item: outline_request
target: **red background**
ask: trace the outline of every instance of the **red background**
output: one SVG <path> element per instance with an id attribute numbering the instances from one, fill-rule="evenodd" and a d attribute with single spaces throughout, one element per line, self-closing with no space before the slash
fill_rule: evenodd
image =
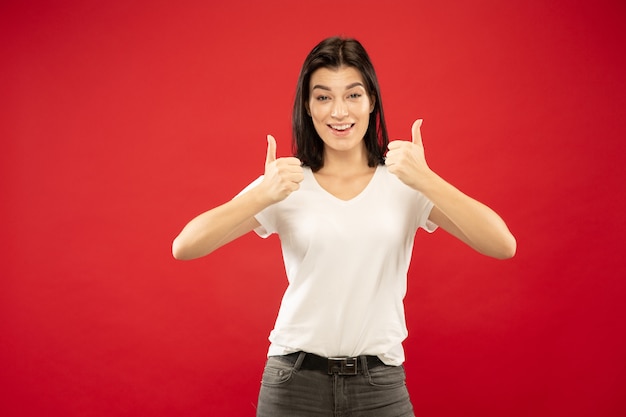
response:
<path id="1" fill-rule="evenodd" d="M 493 207 L 503 216 L 518 239 L 518 255 L 510 262 L 482 258 L 444 233 L 418 234 L 406 303 L 410 334 L 406 343 L 408 383 L 418 416 L 626 416 L 625 196 L 626 4 L 622 0 L 589 2 L 532 0 L 459 2 L 405 1 L 234 2 L 223 1 L 3 2 L 0 7 L 1 185 L 0 326 L 0 411 L 3 416 L 160 416 L 253 415 L 269 334 L 286 283 L 277 238 L 264 241 L 252 234 L 204 259 L 185 263 L 171 259 L 171 241 L 191 217 L 228 199 L 263 171 L 267 132 L 278 138 L 280 156 L 290 152 L 290 113 L 298 71 L 307 52 L 322 38 L 341 33 L 359 38 L 370 52 L 379 75 L 391 137 L 409 139 L 412 120 L 424 117 L 423 136 L 430 166 L 464 191 Z"/>

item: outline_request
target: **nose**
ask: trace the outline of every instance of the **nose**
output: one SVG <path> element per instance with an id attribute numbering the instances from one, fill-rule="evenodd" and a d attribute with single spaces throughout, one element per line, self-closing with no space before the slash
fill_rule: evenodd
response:
<path id="1" fill-rule="evenodd" d="M 334 103 L 331 113 L 331 117 L 338 119 L 341 119 L 348 116 L 348 110 L 346 104 L 341 100 L 336 100 Z"/>

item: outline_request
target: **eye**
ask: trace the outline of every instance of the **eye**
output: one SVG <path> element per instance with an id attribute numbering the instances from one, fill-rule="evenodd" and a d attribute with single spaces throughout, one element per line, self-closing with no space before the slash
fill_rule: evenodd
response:
<path id="1" fill-rule="evenodd" d="M 348 96 L 349 99 L 357 99 L 361 97 L 363 95 L 360 93 L 353 93 Z"/>
<path id="2" fill-rule="evenodd" d="M 323 96 L 323 95 L 321 96 L 317 96 L 316 99 L 318 101 L 325 101 L 329 100 L 329 97 L 327 96 Z"/>

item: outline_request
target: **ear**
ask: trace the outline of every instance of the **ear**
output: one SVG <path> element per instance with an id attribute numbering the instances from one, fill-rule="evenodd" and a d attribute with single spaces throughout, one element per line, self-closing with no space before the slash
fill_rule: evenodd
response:
<path id="1" fill-rule="evenodd" d="M 310 116 L 311 116 L 309 105 L 308 100 L 304 105 L 307 113 L 309 117 Z"/>
<path id="2" fill-rule="evenodd" d="M 372 113 L 374 111 L 376 102 L 376 97 L 373 95 L 371 95 L 370 98 L 370 113 Z"/>

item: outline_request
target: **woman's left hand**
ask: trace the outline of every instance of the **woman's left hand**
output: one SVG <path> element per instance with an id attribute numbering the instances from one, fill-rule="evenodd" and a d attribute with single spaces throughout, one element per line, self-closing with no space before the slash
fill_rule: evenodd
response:
<path id="1" fill-rule="evenodd" d="M 403 182 L 407 185 L 417 190 L 421 191 L 424 184 L 433 173 L 427 164 L 425 159 L 425 155 L 420 130 L 423 120 L 419 119 L 412 124 L 412 141 L 400 140 L 391 141 L 388 146 L 388 150 L 385 162 L 389 172 L 397 176 Z"/>
<path id="2" fill-rule="evenodd" d="M 430 220 L 479 252 L 500 259 L 506 259 L 514 256 L 516 249 L 516 240 L 498 214 L 485 205 L 464 194 L 453 186 L 445 181 L 429 168 L 425 159 L 420 129 L 422 123 L 421 119 L 415 121 L 412 127 L 412 141 L 395 140 L 389 143 L 387 156 L 385 163 L 388 167 L 388 171 L 396 175 L 402 182 L 424 194 L 434 205 L 429 215 Z"/>

